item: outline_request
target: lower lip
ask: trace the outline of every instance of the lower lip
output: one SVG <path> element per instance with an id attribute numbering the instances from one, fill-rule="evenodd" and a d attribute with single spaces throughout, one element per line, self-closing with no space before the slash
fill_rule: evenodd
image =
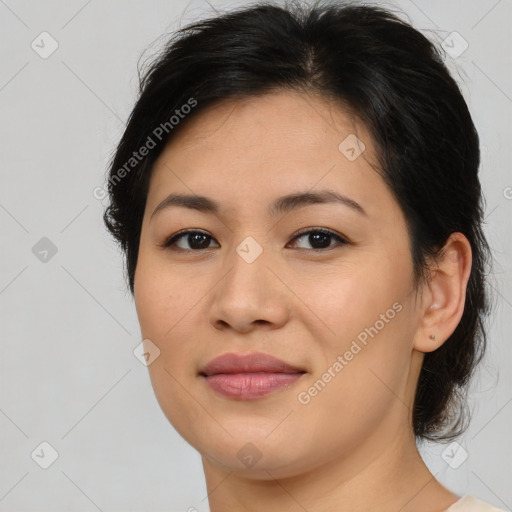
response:
<path id="1" fill-rule="evenodd" d="M 284 374 L 286 373 L 261 373 L 225 374 L 218 374 L 204 377 L 213 390 L 224 396 L 246 400 L 256 399 L 271 393 L 279 389 L 288 387 L 298 380 L 305 373 Z"/>

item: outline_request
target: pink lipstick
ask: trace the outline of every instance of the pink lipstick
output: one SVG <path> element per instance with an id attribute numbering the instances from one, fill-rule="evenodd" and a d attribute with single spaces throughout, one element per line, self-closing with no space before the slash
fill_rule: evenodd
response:
<path id="1" fill-rule="evenodd" d="M 228 353 L 214 359 L 204 367 L 200 374 L 212 389 L 221 395 L 242 400 L 256 399 L 280 389 L 288 387 L 302 377 L 307 371 L 266 354 L 259 353 L 240 355 L 233 353 Z"/>

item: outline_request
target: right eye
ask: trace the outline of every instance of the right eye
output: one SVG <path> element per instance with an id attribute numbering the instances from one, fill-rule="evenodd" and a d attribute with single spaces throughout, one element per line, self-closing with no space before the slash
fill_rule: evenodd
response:
<path id="1" fill-rule="evenodd" d="M 169 248 L 172 250 L 178 250 L 192 252 L 197 252 L 209 248 L 209 241 L 215 239 L 203 231 L 186 230 L 177 233 L 168 238 L 161 246 L 165 248 Z M 190 247 L 184 247 L 179 245 L 178 242 L 181 242 L 184 241 L 186 246 L 187 242 Z"/>

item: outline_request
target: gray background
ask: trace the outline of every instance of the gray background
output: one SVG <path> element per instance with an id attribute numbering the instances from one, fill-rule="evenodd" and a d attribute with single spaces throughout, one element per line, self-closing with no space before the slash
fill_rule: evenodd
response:
<path id="1" fill-rule="evenodd" d="M 166 39 L 160 36 L 200 17 L 244 2 L 166 1 L 55 1 L 0 0 L 1 65 L 0 70 L 0 230 L 0 329 L 2 352 L 0 359 L 0 511 L 137 510 L 207 511 L 206 489 L 199 455 L 171 428 L 155 400 L 146 368 L 132 353 L 141 340 L 133 301 L 124 286 L 121 255 L 102 225 L 103 203 L 92 195 L 94 188 L 104 186 L 107 161 L 121 135 L 137 91 L 136 62 L 146 48 L 148 57 Z M 512 94 L 510 33 L 512 6 L 511 0 L 451 1 L 404 0 L 394 3 L 405 11 L 415 26 L 440 43 L 456 30 L 469 45 L 464 53 L 446 60 L 456 74 L 480 134 L 482 145 L 482 182 L 487 200 L 486 231 L 498 262 L 493 283 L 497 299 L 495 314 L 490 321 L 489 350 L 470 391 L 474 414 L 470 430 L 458 441 L 469 457 L 456 469 L 445 461 L 447 445 L 428 445 L 421 449 L 429 468 L 444 485 L 461 495 L 469 492 L 501 508 L 512 508 L 512 451 L 511 320 L 512 316 L 511 263 L 512 176 L 510 166 Z M 38 37 L 47 30 L 60 46 L 45 59 L 30 46 L 33 41 L 48 51 L 51 40 Z M 59 456 L 47 470 L 40 467 L 52 455 L 40 442 L 49 442 Z M 47 237 L 58 252 L 43 253 L 50 243 L 42 237 Z"/>

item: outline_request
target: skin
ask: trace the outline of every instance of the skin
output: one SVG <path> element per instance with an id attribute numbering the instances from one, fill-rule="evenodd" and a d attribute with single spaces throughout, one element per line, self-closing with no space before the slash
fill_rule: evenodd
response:
<path id="1" fill-rule="evenodd" d="M 415 291 L 408 234 L 403 214 L 384 182 L 371 166 L 376 164 L 374 147 L 367 128 L 338 105 L 311 94 L 283 91 L 243 100 L 229 100 L 184 121 L 154 166 L 143 220 L 135 282 L 135 302 L 143 338 L 152 340 L 161 353 L 148 368 L 157 400 L 171 424 L 202 456 L 211 511 L 335 511 L 428 512 L 443 511 L 460 498 L 438 483 L 421 459 L 412 432 L 411 409 L 424 353 L 435 350 L 450 336 L 461 319 L 471 264 L 469 241 L 459 232 L 449 236 L 443 256 L 432 269 L 432 279 Z M 228 352 L 246 353 L 266 352 L 307 371 L 299 382 L 257 400 L 241 401 L 217 395 L 198 374 L 203 366 L 215 357 Z M 360 203 L 367 216 L 338 203 L 313 204 L 274 218 L 269 216 L 266 208 L 276 198 L 293 192 L 331 189 Z M 396 302 L 402 307 L 332 379 L 308 404 L 299 403 L 298 394 L 309 389 L 350 347 L 364 329 L 374 325 Z M 166 208 L 151 216 L 157 205 L 171 193 L 205 195 L 222 205 L 215 215 L 177 206 Z M 324 238 L 324 248 L 315 252 L 307 234 L 294 242 L 294 235 L 302 228 L 327 228 L 350 241 L 342 246 L 335 237 Z M 208 234 L 201 249 L 191 247 L 189 237 L 182 237 L 177 247 L 161 248 L 166 239 L 183 229 L 198 229 Z M 367 149 L 352 162 L 337 147 L 350 134 L 356 134 Z M 255 239 L 264 252 L 249 264 L 235 250 L 248 235 Z M 237 454 L 241 450 L 260 457 L 254 464 L 244 464 Z"/>

